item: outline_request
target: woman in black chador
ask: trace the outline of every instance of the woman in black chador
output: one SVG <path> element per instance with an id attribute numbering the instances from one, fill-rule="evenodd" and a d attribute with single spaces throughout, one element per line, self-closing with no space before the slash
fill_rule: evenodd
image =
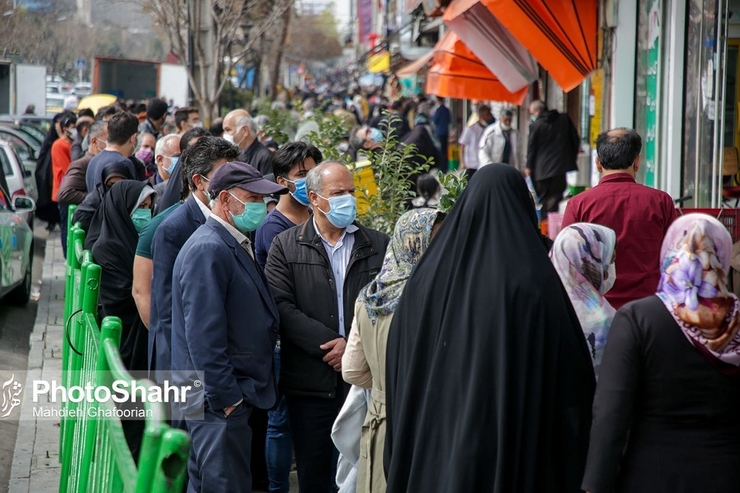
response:
<path id="1" fill-rule="evenodd" d="M 575 313 L 540 238 L 534 207 L 521 173 L 508 165 L 489 165 L 476 174 L 441 227 L 437 237 L 409 279 L 390 329 L 387 356 L 387 432 L 385 462 L 389 493 L 414 492 L 434 493 L 471 492 L 520 493 L 579 492 L 586 458 L 595 378 L 587 346 Z"/>

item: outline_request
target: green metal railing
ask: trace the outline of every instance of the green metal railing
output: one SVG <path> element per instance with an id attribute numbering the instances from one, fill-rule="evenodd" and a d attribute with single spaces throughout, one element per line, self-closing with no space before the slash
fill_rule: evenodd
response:
<path id="1" fill-rule="evenodd" d="M 142 443 L 137 464 L 127 444 L 121 420 L 116 414 L 114 402 L 89 402 L 83 400 L 77 403 L 69 401 L 62 403 L 62 419 L 60 425 L 60 453 L 61 471 L 59 493 L 113 492 L 118 493 L 165 493 L 182 491 L 186 476 L 186 469 L 190 444 L 187 434 L 166 424 L 164 404 L 144 402 L 142 409 L 146 415 Z M 106 317 L 99 326 L 97 314 L 101 267 L 94 263 L 90 251 L 84 250 L 85 232 L 70 220 L 68 224 L 67 256 L 65 290 L 65 319 L 63 353 L 63 385 L 67 388 L 74 386 L 112 387 L 113 381 L 134 382 L 120 358 L 121 322 L 117 317 Z M 140 379 L 136 384 L 148 388 L 155 383 Z M 73 215 L 74 207 L 70 207 L 69 218 Z"/>

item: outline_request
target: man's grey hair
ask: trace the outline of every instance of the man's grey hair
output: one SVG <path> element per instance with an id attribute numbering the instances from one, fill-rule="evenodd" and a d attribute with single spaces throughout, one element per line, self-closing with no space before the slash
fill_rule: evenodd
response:
<path id="1" fill-rule="evenodd" d="M 308 192 L 314 191 L 316 194 L 322 195 L 324 185 L 323 180 L 323 172 L 331 167 L 338 166 L 348 171 L 345 165 L 336 161 L 325 161 L 309 171 L 306 177 L 306 187 Z"/>
<path id="2" fill-rule="evenodd" d="M 102 121 L 97 121 L 93 123 L 90 127 L 88 134 L 89 139 L 94 137 L 99 139 L 106 129 L 107 122 Z"/>
<path id="3" fill-rule="evenodd" d="M 248 116 L 243 116 L 236 118 L 236 129 L 244 126 L 248 127 L 251 135 L 256 135 L 258 131 L 258 127 L 254 119 Z"/>
<path id="4" fill-rule="evenodd" d="M 168 157 L 171 157 L 166 150 L 174 139 L 178 139 L 178 151 L 179 149 L 179 140 L 180 136 L 175 134 L 171 134 L 163 137 L 157 141 L 155 148 L 155 158 L 160 155 Z"/>
<path id="5" fill-rule="evenodd" d="M 531 103 L 531 109 L 534 111 L 544 112 L 547 111 L 547 107 L 545 103 L 540 100 L 536 100 Z"/>

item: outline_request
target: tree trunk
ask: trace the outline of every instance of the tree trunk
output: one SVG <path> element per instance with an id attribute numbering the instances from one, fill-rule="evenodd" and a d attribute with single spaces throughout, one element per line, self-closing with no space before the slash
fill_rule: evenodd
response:
<path id="1" fill-rule="evenodd" d="M 277 87 L 279 82 L 283 53 L 283 49 L 285 45 L 289 31 L 290 23 L 292 16 L 292 7 L 286 9 L 283 15 L 283 28 L 281 33 L 280 40 L 277 46 L 277 52 L 275 56 L 274 63 L 271 71 L 270 82 L 271 83 L 270 92 L 271 101 L 275 101 L 277 98 Z"/>

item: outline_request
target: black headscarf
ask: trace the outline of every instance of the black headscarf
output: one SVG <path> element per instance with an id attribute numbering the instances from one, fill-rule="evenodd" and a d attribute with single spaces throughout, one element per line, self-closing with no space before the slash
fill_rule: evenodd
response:
<path id="1" fill-rule="evenodd" d="M 60 221 L 59 211 L 56 203 L 52 201 L 53 176 L 51 158 L 51 148 L 53 144 L 59 137 L 56 128 L 56 124 L 65 113 L 59 113 L 54 116 L 44 141 L 39 151 L 36 164 L 35 175 L 38 199 L 36 206 L 36 216 L 42 220 L 57 225 Z"/>
<path id="2" fill-rule="evenodd" d="M 100 290 L 101 317 L 108 316 L 116 316 L 121 318 L 123 327 L 122 341 L 126 341 L 128 333 L 133 325 L 138 319 L 138 312 L 132 296 L 133 264 L 138 239 L 138 235 L 131 218 L 132 212 L 138 207 L 141 194 L 147 184 L 132 180 L 124 180 L 113 185 L 105 196 L 96 216 L 101 218 L 99 236 L 92 246 L 93 260 L 102 267 Z M 124 352 L 122 347 L 122 356 L 126 362 Z"/>
<path id="3" fill-rule="evenodd" d="M 97 214 L 110 187 L 106 185 L 108 178 L 114 175 L 121 176 L 128 180 L 133 180 L 129 168 L 122 162 L 115 162 L 106 165 L 102 171 L 102 181 L 96 185 L 95 189 L 88 194 L 83 202 L 76 210 L 73 216 L 73 223 L 79 223 L 86 232 L 85 245 L 85 249 L 91 249 L 93 245 L 100 235 L 103 218 L 102 214 Z"/>
<path id="4" fill-rule="evenodd" d="M 576 316 L 538 233 L 534 208 L 521 173 L 507 165 L 489 165 L 477 173 L 452 210 L 407 283 L 391 325 L 387 350 L 387 433 L 385 462 L 389 493 L 413 491 L 425 492 L 480 491 L 499 493 L 580 492 L 588 442 L 595 379 L 586 344 Z"/>

